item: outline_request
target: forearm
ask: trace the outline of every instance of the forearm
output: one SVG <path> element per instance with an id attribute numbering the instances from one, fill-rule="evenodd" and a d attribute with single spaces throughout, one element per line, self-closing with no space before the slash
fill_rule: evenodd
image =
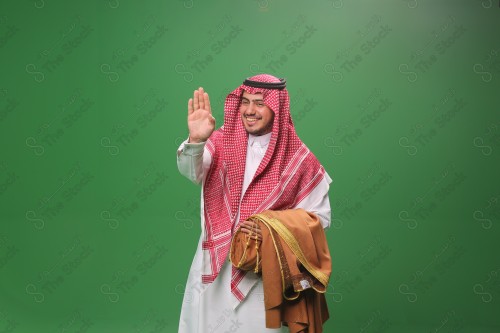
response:
<path id="1" fill-rule="evenodd" d="M 197 143 L 188 143 L 186 139 L 180 146 L 177 152 L 177 164 L 179 172 L 193 182 L 199 185 L 203 179 L 204 174 L 203 161 L 205 142 Z"/>

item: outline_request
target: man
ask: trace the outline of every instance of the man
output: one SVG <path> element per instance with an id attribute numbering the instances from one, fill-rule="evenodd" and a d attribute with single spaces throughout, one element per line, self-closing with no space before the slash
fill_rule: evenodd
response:
<path id="1" fill-rule="evenodd" d="M 215 131 L 215 120 L 211 112 L 209 96 L 202 88 L 197 89 L 188 102 L 188 120 L 189 138 L 178 148 L 177 161 L 179 171 L 190 180 L 202 185 L 201 198 L 201 235 L 185 289 L 178 331 L 183 333 L 266 332 L 288 332 L 287 328 L 269 329 L 265 328 L 265 314 L 262 282 L 257 274 L 236 269 L 227 259 L 232 235 L 240 225 L 243 232 L 250 233 L 253 225 L 245 220 L 251 215 L 268 209 L 277 210 L 302 208 L 318 215 L 324 228 L 329 227 L 331 213 L 328 192 L 331 179 L 316 158 L 299 139 L 295 131 L 289 109 L 289 99 L 284 80 L 267 74 L 260 74 L 250 78 L 228 95 L 225 102 L 223 126 Z"/>

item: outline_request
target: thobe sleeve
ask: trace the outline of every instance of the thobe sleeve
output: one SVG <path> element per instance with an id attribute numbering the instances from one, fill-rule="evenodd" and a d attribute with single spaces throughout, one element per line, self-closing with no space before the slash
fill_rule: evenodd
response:
<path id="1" fill-rule="evenodd" d="M 329 175 L 325 171 L 324 177 L 320 183 L 314 188 L 314 190 L 299 203 L 297 204 L 296 208 L 302 208 L 307 211 L 317 214 L 323 227 L 324 228 L 329 228 L 331 223 L 331 209 L 329 197 L 329 185 L 332 181 Z"/>
<path id="2" fill-rule="evenodd" d="M 177 151 L 177 164 L 179 172 L 194 183 L 199 184 L 203 181 L 206 171 L 210 165 L 211 161 L 211 156 L 205 147 L 206 142 L 196 143 L 188 143 L 186 139 L 179 147 Z"/>

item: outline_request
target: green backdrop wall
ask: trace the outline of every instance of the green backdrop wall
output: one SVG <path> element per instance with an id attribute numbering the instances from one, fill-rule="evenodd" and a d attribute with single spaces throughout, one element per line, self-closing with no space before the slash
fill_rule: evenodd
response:
<path id="1" fill-rule="evenodd" d="M 0 219 L 0 332 L 176 332 L 185 283 L 200 231 L 199 188 L 177 172 L 175 153 L 179 143 L 187 136 L 187 100 L 200 85 L 209 92 L 218 126 L 222 125 L 223 98 L 247 77 L 264 72 L 287 78 L 296 130 L 333 178 L 330 194 L 333 220 L 327 235 L 334 265 L 327 297 L 331 318 L 325 325 L 325 332 L 500 332 L 500 186 L 499 175 L 500 157 L 500 3 L 487 0 L 453 1 L 408 0 L 382 1 L 341 0 L 301 1 L 264 0 L 256 1 L 57 1 L 48 0 L 4 1 L 0 5 Z"/>

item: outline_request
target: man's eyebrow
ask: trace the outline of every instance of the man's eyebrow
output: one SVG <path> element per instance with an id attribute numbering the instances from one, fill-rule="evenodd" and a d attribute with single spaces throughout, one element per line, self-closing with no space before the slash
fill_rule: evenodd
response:
<path id="1" fill-rule="evenodd" d="M 255 102 L 256 101 L 263 101 L 263 99 L 255 99 L 251 100 Z M 249 101 L 249 99 L 245 97 L 243 97 L 241 98 Z"/>

